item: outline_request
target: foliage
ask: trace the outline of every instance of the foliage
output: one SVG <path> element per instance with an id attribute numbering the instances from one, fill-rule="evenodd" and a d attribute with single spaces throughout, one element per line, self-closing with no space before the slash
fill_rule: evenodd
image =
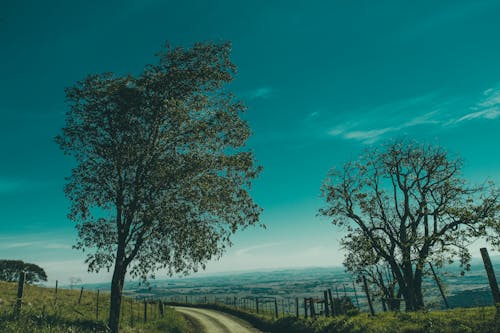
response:
<path id="1" fill-rule="evenodd" d="M 239 117 L 246 108 L 226 90 L 226 84 L 232 81 L 236 68 L 229 58 L 230 44 L 198 43 L 191 48 L 169 47 L 159 55 L 159 64 L 147 66 L 137 78 L 131 75 L 119 77 L 109 73 L 89 76 L 65 91 L 71 106 L 66 116 L 66 125 L 56 140 L 63 151 L 76 159 L 77 165 L 73 170 L 65 191 L 72 204 L 69 217 L 76 222 L 80 239 L 75 248 L 87 250 L 87 262 L 91 271 L 113 268 L 110 326 L 115 327 L 119 316 L 120 296 L 126 272 L 146 280 L 157 269 L 165 269 L 171 274 L 195 271 L 210 259 L 220 257 L 227 247 L 231 245 L 230 236 L 238 230 L 257 223 L 260 210 L 249 195 L 250 182 L 260 173 L 260 167 L 255 167 L 253 152 L 243 149 L 250 132 L 248 124 Z"/>
<path id="2" fill-rule="evenodd" d="M 35 264 L 27 263 L 20 260 L 0 260 L 0 280 L 10 282 L 18 281 L 21 272 L 25 272 L 25 282 L 30 284 L 38 282 L 47 281 L 47 276 L 44 269 Z"/>
<path id="3" fill-rule="evenodd" d="M 348 232 L 341 242 L 347 251 L 346 266 L 350 271 L 371 276 L 372 282 L 383 281 L 379 286 L 388 298 L 394 298 L 396 284 L 405 301 L 407 310 L 423 309 L 422 278 L 427 272 L 426 264 L 431 262 L 439 267 L 457 257 L 465 270 L 469 269 L 470 254 L 467 245 L 477 237 L 486 237 L 488 229 L 498 224 L 497 219 L 499 210 L 498 191 L 493 184 L 470 186 L 460 175 L 462 164 L 461 159 L 453 159 L 441 148 L 402 140 L 385 144 L 381 150 L 373 149 L 368 151 L 356 161 L 347 162 L 342 169 L 332 169 L 322 188 L 328 206 L 320 210 L 320 214 L 329 217 L 334 225 L 346 227 Z M 389 267 L 390 274 L 382 276 L 381 267 Z"/>

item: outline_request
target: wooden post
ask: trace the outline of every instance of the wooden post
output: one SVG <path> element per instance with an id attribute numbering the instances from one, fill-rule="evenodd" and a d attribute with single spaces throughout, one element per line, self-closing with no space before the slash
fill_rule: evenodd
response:
<path id="1" fill-rule="evenodd" d="M 371 316 L 372 315 L 373 316 L 375 315 L 370 295 L 366 279 L 364 275 L 362 277 L 365 291 L 368 302 L 369 307 Z"/>
<path id="2" fill-rule="evenodd" d="M 258 298 L 255 299 L 256 308 L 256 312 L 258 315 L 259 311 L 259 303 Z"/>
<path id="3" fill-rule="evenodd" d="M 314 303 L 314 299 L 312 298 L 309 299 L 310 304 L 310 308 L 311 318 L 315 318 L 316 317 L 316 313 Z"/>
<path id="4" fill-rule="evenodd" d="M 56 280 L 55 289 L 55 296 L 54 303 L 57 303 L 58 291 L 58 280 Z"/>
<path id="5" fill-rule="evenodd" d="M 130 326 L 133 327 L 134 312 L 133 311 L 133 300 L 134 299 L 130 298 Z"/>
<path id="6" fill-rule="evenodd" d="M 158 303 L 159 307 L 160 316 L 163 317 L 164 317 L 164 306 L 163 301 L 159 301 Z"/>
<path id="7" fill-rule="evenodd" d="M 14 310 L 14 314 L 17 318 L 18 317 L 20 313 L 22 305 L 22 301 L 24 289 L 24 286 L 26 274 L 25 272 L 20 272 L 19 276 L 18 287 L 16 303 Z"/>
<path id="8" fill-rule="evenodd" d="M 487 274 L 491 290 L 494 302 L 498 309 L 498 303 L 500 303 L 500 293 L 498 285 L 496 278 L 490 258 L 488 252 L 486 248 L 481 248 L 480 250 L 484 264 Z"/>
<path id="9" fill-rule="evenodd" d="M 144 313 L 143 322 L 146 323 L 147 321 L 147 302 L 145 298 L 144 301 Z"/>
<path id="10" fill-rule="evenodd" d="M 101 291 L 97 290 L 96 301 L 96 308 L 95 312 L 96 314 L 96 321 L 100 320 L 99 319 L 99 292 Z"/>
<path id="11" fill-rule="evenodd" d="M 295 299 L 295 306 L 296 318 L 299 318 L 299 300 L 297 296 Z"/>
<path id="12" fill-rule="evenodd" d="M 78 303 L 80 306 L 81 302 L 82 296 L 83 295 L 83 291 L 84 287 L 81 287 L 80 293 L 79 296 Z"/>
<path id="13" fill-rule="evenodd" d="M 329 303 L 330 303 L 331 311 L 331 316 L 335 316 L 335 308 L 333 299 L 331 290 L 330 288 L 326 291 L 328 291 Z"/>
<path id="14" fill-rule="evenodd" d="M 278 299 L 274 298 L 274 304 L 275 314 L 275 318 L 278 318 L 278 309 L 277 300 Z"/>
<path id="15" fill-rule="evenodd" d="M 359 302 L 356 289 L 355 287 L 355 283 L 356 282 L 352 281 L 354 293 L 358 309 L 360 308 L 359 303 Z"/>
<path id="16" fill-rule="evenodd" d="M 325 289 L 324 294 L 324 313 L 325 317 L 329 317 L 330 313 L 329 312 L 329 306 L 328 297 L 328 293 Z"/>
<path id="17" fill-rule="evenodd" d="M 445 304 L 446 308 L 450 308 L 446 297 L 443 290 L 440 280 L 437 275 L 430 261 L 429 263 L 428 263 L 430 267 L 437 285 L 439 289 L 441 295 Z"/>
<path id="18" fill-rule="evenodd" d="M 308 317 L 307 307 L 307 303 L 308 299 L 306 298 L 304 298 L 304 315 L 306 320 Z"/>

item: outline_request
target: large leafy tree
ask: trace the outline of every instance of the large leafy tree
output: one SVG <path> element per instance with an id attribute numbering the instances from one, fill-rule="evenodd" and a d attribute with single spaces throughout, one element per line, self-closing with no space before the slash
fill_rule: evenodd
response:
<path id="1" fill-rule="evenodd" d="M 159 64 L 148 65 L 140 75 L 117 76 L 110 73 L 91 75 L 66 90 L 70 106 L 62 132 L 56 139 L 63 151 L 75 158 L 77 163 L 69 177 L 65 192 L 72 204 L 69 217 L 77 222 L 79 240 L 75 247 L 87 251 L 87 261 L 90 271 L 113 270 L 109 325 L 112 332 L 117 332 L 122 290 L 126 274 L 146 279 L 159 269 L 166 269 L 169 274 L 190 272 L 204 266 L 208 260 L 219 257 L 230 244 L 230 236 L 239 229 L 258 223 L 260 209 L 253 201 L 249 193 L 251 182 L 259 173 L 260 167 L 255 165 L 253 153 L 243 146 L 250 134 L 249 124 L 240 117 L 245 108 L 225 87 L 233 78 L 235 67 L 230 60 L 230 44 L 199 43 L 190 48 L 168 47 L 159 56 Z"/>
<path id="2" fill-rule="evenodd" d="M 385 144 L 381 149 L 369 150 L 356 161 L 350 161 L 341 168 L 332 170 L 324 183 L 323 192 L 328 205 L 319 212 L 330 218 L 334 225 L 346 227 L 347 233 L 343 240 L 344 247 L 347 251 L 347 268 L 355 272 L 368 274 L 375 281 L 380 276 L 385 286 L 379 285 L 386 297 L 393 297 L 396 290 L 402 295 L 407 310 L 423 309 L 422 281 L 428 261 L 438 266 L 457 258 L 466 270 L 469 266 L 470 256 L 468 245 L 475 238 L 488 236 L 487 230 L 498 227 L 497 219 L 499 210 L 498 191 L 492 184 L 471 187 L 460 175 L 462 164 L 461 159 L 451 158 L 442 148 L 401 140 Z M 390 271 L 386 278 L 376 270 L 383 266 L 389 267 Z"/>
<path id="3" fill-rule="evenodd" d="M 26 263 L 20 260 L 0 260 L 0 280 L 11 282 L 19 281 L 19 276 L 21 272 L 25 272 L 25 282 L 30 284 L 45 281 L 47 281 L 47 276 L 43 268 L 35 264 L 30 263 Z"/>

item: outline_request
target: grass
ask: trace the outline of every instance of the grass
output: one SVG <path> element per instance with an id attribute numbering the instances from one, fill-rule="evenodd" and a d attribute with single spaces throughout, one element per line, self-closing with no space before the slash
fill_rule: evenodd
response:
<path id="1" fill-rule="evenodd" d="M 17 283 L 0 282 L 0 333 L 21 333 L 38 332 L 42 333 L 96 332 L 106 332 L 106 324 L 109 312 L 109 294 L 100 292 L 98 297 L 97 292 L 89 291 L 83 291 L 80 302 L 80 290 L 59 289 L 56 296 L 55 289 L 29 285 L 25 285 L 21 312 L 18 319 L 13 315 L 17 292 Z M 120 323 L 121 332 L 132 333 L 154 333 L 159 332 L 166 333 L 185 333 L 190 332 L 191 328 L 186 320 L 179 314 L 172 309 L 166 308 L 162 319 L 157 304 L 147 304 L 148 321 L 144 324 L 144 303 L 124 296 L 122 304 Z"/>
<path id="2" fill-rule="evenodd" d="M 290 316 L 275 319 L 269 314 L 259 314 L 218 304 L 201 304 L 198 306 L 226 312 L 246 320 L 261 330 L 274 333 L 500 333 L 500 322 L 496 323 L 495 307 L 460 308 L 449 310 L 423 311 L 410 313 L 402 312 L 390 312 L 380 313 L 372 317 L 365 313 L 361 313 L 353 316 L 319 317 L 312 319 L 297 318 Z"/>

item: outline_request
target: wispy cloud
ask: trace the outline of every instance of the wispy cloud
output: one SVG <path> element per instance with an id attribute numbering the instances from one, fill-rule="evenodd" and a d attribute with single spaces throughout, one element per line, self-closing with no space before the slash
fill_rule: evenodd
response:
<path id="1" fill-rule="evenodd" d="M 268 87 L 261 87 L 250 91 L 245 94 L 246 95 L 248 99 L 266 99 L 272 96 L 273 90 L 272 88 Z"/>
<path id="2" fill-rule="evenodd" d="M 447 125 L 451 125 L 466 121 L 478 119 L 488 119 L 490 120 L 498 118 L 500 115 L 500 89 L 492 88 L 488 88 L 482 93 L 483 97 L 474 105 L 469 108 L 470 112 L 456 119 L 452 119 Z"/>
<path id="3" fill-rule="evenodd" d="M 355 119 L 345 120 L 327 129 L 328 135 L 348 140 L 356 140 L 366 144 L 371 144 L 389 135 L 404 131 L 417 126 L 434 126 L 449 127 L 473 120 L 486 119 L 492 120 L 500 117 L 500 88 L 488 88 L 478 97 L 470 96 L 462 98 L 451 98 L 447 99 L 437 94 L 431 94 L 387 104 L 370 109 L 358 111 Z"/>
<path id="4" fill-rule="evenodd" d="M 11 249 L 22 248 L 31 247 L 35 245 L 37 243 L 33 242 L 21 242 L 15 241 L 13 242 L 0 244 L 0 249 Z"/>
<path id="5" fill-rule="evenodd" d="M 268 243 L 260 244 L 253 246 L 248 247 L 238 250 L 236 253 L 237 256 L 241 256 L 249 253 L 253 251 L 277 246 L 281 245 L 281 243 L 275 242 L 271 243 Z"/>

